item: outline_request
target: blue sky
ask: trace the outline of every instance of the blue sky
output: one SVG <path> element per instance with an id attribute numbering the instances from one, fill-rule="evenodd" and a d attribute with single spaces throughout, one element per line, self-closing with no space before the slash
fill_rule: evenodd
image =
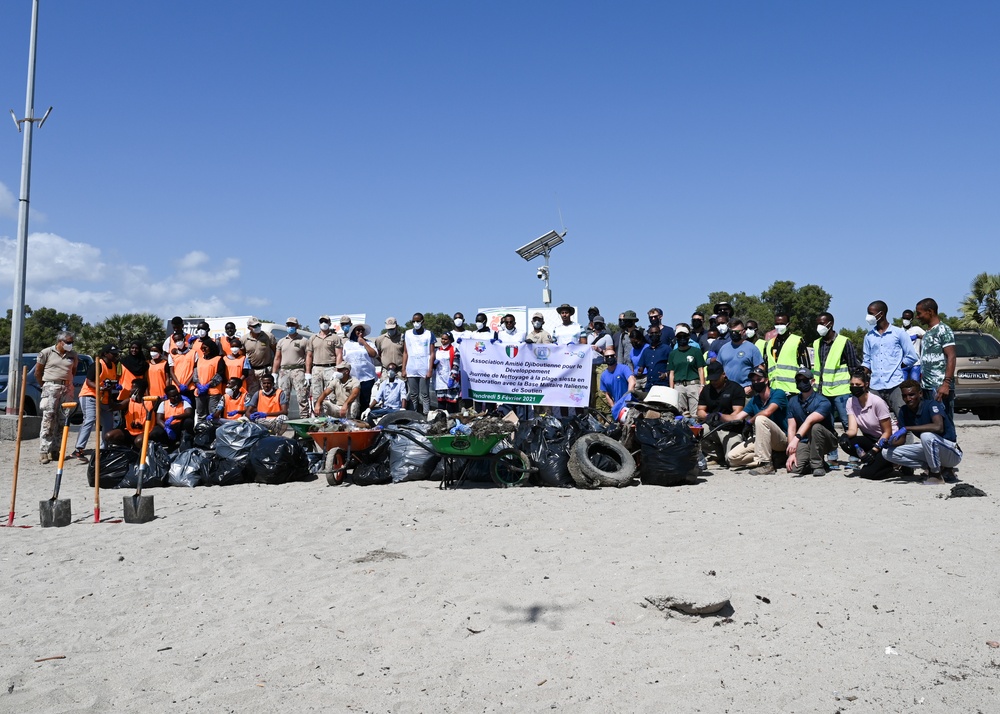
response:
<path id="1" fill-rule="evenodd" d="M 554 303 L 597 304 L 612 320 L 621 310 L 663 306 L 669 321 L 684 319 L 712 290 L 759 292 L 778 279 L 820 284 L 833 295 L 832 309 L 842 327 L 861 325 L 868 301 L 885 298 L 894 316 L 928 294 L 953 314 L 977 271 L 1000 271 L 997 227 L 1000 222 L 1000 55 L 995 46 L 1000 4 L 968 2 L 801 3 L 391 2 L 76 2 L 41 0 L 35 113 L 55 107 L 47 124 L 35 132 L 27 303 L 81 313 L 90 322 L 114 312 L 149 310 L 159 314 L 296 316 L 313 326 L 323 312 L 366 312 L 373 323 L 419 311 L 472 312 L 480 305 L 540 305 L 541 282 L 514 249 L 564 222 L 569 234 L 552 258 Z M 0 106 L 23 116 L 31 1 L 8 0 L 0 12 Z M 11 306 L 21 139 L 9 121 L 0 136 L 0 296 Z"/>

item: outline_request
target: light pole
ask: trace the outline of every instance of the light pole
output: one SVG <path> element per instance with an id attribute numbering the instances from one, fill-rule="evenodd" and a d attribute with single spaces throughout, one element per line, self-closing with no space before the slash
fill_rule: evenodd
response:
<path id="1" fill-rule="evenodd" d="M 17 410 L 17 397 L 23 387 L 20 383 L 20 376 L 23 348 L 27 246 L 32 143 L 33 125 L 37 121 L 40 128 L 51 111 L 51 106 L 39 120 L 34 117 L 34 94 L 36 49 L 39 0 L 33 0 L 30 41 L 25 116 L 19 121 L 11 109 L 11 115 L 20 133 L 23 127 L 23 143 L 18 222 L 16 265 L 13 304 L 8 384 L 7 413 L 14 414 Z"/>
<path id="2" fill-rule="evenodd" d="M 523 246 L 516 251 L 525 261 L 530 261 L 539 256 L 544 256 L 545 262 L 538 270 L 536 274 L 539 279 L 544 280 L 543 301 L 546 306 L 550 305 L 552 301 L 550 285 L 550 274 L 549 259 L 552 248 L 564 242 L 566 231 L 561 234 L 553 230 L 539 238 Z"/>

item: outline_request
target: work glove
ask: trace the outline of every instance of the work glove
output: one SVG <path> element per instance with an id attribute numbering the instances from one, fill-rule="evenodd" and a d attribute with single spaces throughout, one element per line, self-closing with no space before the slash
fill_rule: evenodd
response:
<path id="1" fill-rule="evenodd" d="M 850 451 L 850 441 L 849 437 L 845 434 L 846 435 L 841 435 L 838 441 L 839 446 L 846 451 Z"/>
<path id="2" fill-rule="evenodd" d="M 213 414 L 208 414 L 204 419 L 205 423 L 211 424 L 214 423 L 215 419 L 215 415 Z"/>
<path id="3" fill-rule="evenodd" d="M 266 417 L 266 413 L 258 411 L 249 415 L 249 418 L 254 421 L 262 419 Z"/>
<path id="4" fill-rule="evenodd" d="M 187 344 L 193 344 L 193 342 L 197 339 L 196 337 L 192 335 L 187 338 Z"/>
<path id="5" fill-rule="evenodd" d="M 176 432 L 172 429 L 168 427 L 165 427 L 165 432 L 167 436 L 170 440 L 175 440 L 176 438 Z"/>
<path id="6" fill-rule="evenodd" d="M 176 419 L 176 417 L 169 417 L 165 422 L 165 428 L 169 428 L 175 423 Z"/>
<path id="7" fill-rule="evenodd" d="M 907 435 L 907 429 L 904 427 L 902 427 L 890 436 L 889 441 L 892 442 L 903 436 Z"/>
<path id="8" fill-rule="evenodd" d="M 232 417 L 238 414 L 239 414 L 239 410 L 233 410 L 228 412 L 227 413 L 227 417 Z"/>
<path id="9" fill-rule="evenodd" d="M 882 438 L 877 442 L 877 446 L 881 449 L 885 449 L 886 448 L 888 444 L 888 440 L 884 438 Z"/>
<path id="10" fill-rule="evenodd" d="M 304 380 L 306 385 L 310 384 L 312 380 L 312 375 L 311 373 L 308 373 L 304 374 Z"/>
<path id="11" fill-rule="evenodd" d="M 198 395 L 204 395 L 209 390 L 209 385 L 204 385 L 198 384 L 196 387 L 196 391 Z"/>

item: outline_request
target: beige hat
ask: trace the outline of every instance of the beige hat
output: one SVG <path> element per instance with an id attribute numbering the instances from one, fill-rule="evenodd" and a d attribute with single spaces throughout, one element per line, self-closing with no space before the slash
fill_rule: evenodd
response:
<path id="1" fill-rule="evenodd" d="M 337 370 L 346 369 L 350 369 L 351 366 L 350 363 L 344 362 L 340 362 L 335 365 L 335 369 Z"/>
<path id="2" fill-rule="evenodd" d="M 319 318 L 319 322 L 332 322 L 332 321 L 329 315 L 321 315 Z"/>
<path id="3" fill-rule="evenodd" d="M 249 327 L 253 326 L 257 326 L 261 324 L 261 322 L 256 316 L 251 316 L 247 321 L 247 326 Z"/>
<path id="4" fill-rule="evenodd" d="M 288 325 L 290 324 L 295 326 L 299 326 L 299 322 L 296 317 L 290 317 L 286 319 L 285 324 Z"/>
<path id="5" fill-rule="evenodd" d="M 385 327 L 389 328 L 398 327 L 397 323 L 396 318 L 390 317 L 385 320 Z"/>
<path id="6" fill-rule="evenodd" d="M 350 316 L 346 315 L 342 315 L 340 318 L 340 323 L 343 324 L 348 324 L 352 323 L 352 320 Z"/>
<path id="7" fill-rule="evenodd" d="M 544 321 L 544 317 L 541 312 L 537 312 L 532 315 L 532 320 L 536 319 L 540 319 Z"/>

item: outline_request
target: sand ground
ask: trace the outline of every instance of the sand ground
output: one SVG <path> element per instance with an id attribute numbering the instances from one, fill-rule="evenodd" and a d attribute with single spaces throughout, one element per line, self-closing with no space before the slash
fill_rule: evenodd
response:
<path id="1" fill-rule="evenodd" d="M 587 712 L 994 712 L 1000 709 L 1000 652 L 986 643 L 1000 639 L 1000 571 L 997 567 L 1000 425 L 959 425 L 959 440 L 967 455 L 959 476 L 987 492 L 987 498 L 941 498 L 951 488 L 862 481 L 835 472 L 823 478 L 755 477 L 718 469 L 693 486 L 590 491 L 472 487 L 443 492 L 431 481 L 380 487 L 329 487 L 322 481 L 275 486 L 151 490 L 158 519 L 148 524 L 92 523 L 93 496 L 82 464 L 68 464 L 62 495 L 72 501 L 74 524 L 61 529 L 38 527 L 38 501 L 49 497 L 56 465 L 37 464 L 37 440 L 23 444 L 16 523 L 35 527 L 0 531 L 0 711 L 168 711 L 509 712 L 563 710 Z M 682 621 L 641 605 L 643 598 L 705 585 L 731 592 L 732 617 Z M 13 443 L 1 443 L 0 502 L 9 503 Z M 122 491 L 103 491 L 102 516 L 121 518 Z"/>

